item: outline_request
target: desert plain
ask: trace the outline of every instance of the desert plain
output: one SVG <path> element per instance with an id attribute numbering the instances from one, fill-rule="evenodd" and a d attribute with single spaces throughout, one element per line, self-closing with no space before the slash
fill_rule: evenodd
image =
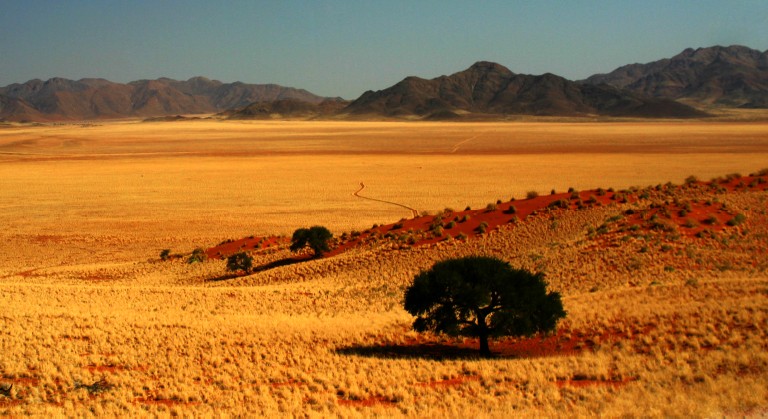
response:
<path id="1" fill-rule="evenodd" d="M 0 414 L 125 416 L 166 415 L 483 417 L 604 415 L 659 416 L 759 416 L 768 413 L 768 191 L 768 123 L 743 121 L 580 121 L 464 122 L 233 121 L 193 120 L 172 122 L 117 121 L 80 124 L 9 124 L 0 127 L 0 350 Z M 561 292 L 567 316 L 553 336 L 493 341 L 494 359 L 478 358 L 474 341 L 411 332 L 412 317 L 402 309 L 403 292 L 416 273 L 445 258 L 472 254 L 495 255 L 517 266 L 545 273 L 550 289 Z M 426 240 L 425 231 L 394 232 L 393 224 L 410 220 L 471 212 L 475 220 L 513 204 L 525 209 L 531 190 L 543 199 L 572 189 L 568 205 L 549 205 L 484 232 L 459 239 L 449 233 Z M 323 224 L 337 236 L 368 237 L 328 257 L 283 266 L 270 263 L 292 257 L 283 239 L 297 228 Z M 249 249 L 261 269 L 250 275 L 227 275 L 224 261 L 214 253 L 203 263 L 187 263 L 190 252 L 245 238 L 273 245 Z M 172 251 L 169 261 L 158 257 L 164 248 Z"/>

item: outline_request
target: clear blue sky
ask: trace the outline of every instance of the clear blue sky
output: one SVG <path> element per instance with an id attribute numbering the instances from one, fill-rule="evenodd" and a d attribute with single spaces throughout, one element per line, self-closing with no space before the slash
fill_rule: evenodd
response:
<path id="1" fill-rule="evenodd" d="M 646 62 L 673 56 L 687 47 L 740 44 L 763 51 L 768 49 L 768 0 L 531 0 L 527 1 L 379 0 L 304 0 L 221 1 L 125 0 L 0 0 L 0 86 L 32 79 L 101 77 L 118 82 L 165 77 L 184 79 L 200 75 L 226 82 L 271 83 L 304 88 L 316 94 L 354 99 L 368 89 L 381 90 L 410 75 L 430 78 L 463 70 L 478 60 L 496 61 L 517 73 L 534 74 L 549 72 L 574 80 L 634 62 Z"/>

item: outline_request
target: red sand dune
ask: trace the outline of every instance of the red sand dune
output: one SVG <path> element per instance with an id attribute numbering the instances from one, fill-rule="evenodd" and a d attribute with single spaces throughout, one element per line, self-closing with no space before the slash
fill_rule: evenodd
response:
<path id="1" fill-rule="evenodd" d="M 604 206 L 616 202 L 624 203 L 640 201 L 643 190 L 623 191 L 595 189 L 570 193 L 558 193 L 525 199 L 489 204 L 489 208 L 464 210 L 460 211 L 446 210 L 436 215 L 426 215 L 402 220 L 397 223 L 376 226 L 362 232 L 346 233 L 336 239 L 336 245 L 323 257 L 330 257 L 383 238 L 401 242 L 403 247 L 428 245 L 462 236 L 470 239 L 482 236 L 481 224 L 485 224 L 485 232 L 491 231 L 502 225 L 511 225 L 552 210 L 575 210 L 597 206 Z M 712 232 L 723 230 L 735 215 L 728 212 L 719 204 L 702 201 L 686 202 L 668 202 L 664 205 L 627 215 L 618 224 L 618 230 L 636 225 L 643 229 L 664 227 L 653 224 L 658 218 L 675 225 L 679 232 L 689 237 L 695 237 L 705 230 Z M 715 193 L 768 190 L 768 173 L 762 172 L 748 176 L 733 175 L 707 182 L 691 180 L 680 186 L 670 184 L 656 186 L 656 190 L 662 191 L 671 188 L 693 188 L 709 193 L 716 197 Z M 211 258 L 223 258 L 240 251 L 264 251 L 291 243 L 289 237 L 251 237 L 238 240 L 229 240 L 206 250 L 207 256 Z"/>

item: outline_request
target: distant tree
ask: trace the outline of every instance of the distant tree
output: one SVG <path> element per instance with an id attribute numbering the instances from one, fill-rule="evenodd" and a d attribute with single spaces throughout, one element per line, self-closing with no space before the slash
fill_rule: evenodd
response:
<path id="1" fill-rule="evenodd" d="M 242 271 L 246 273 L 250 273 L 253 265 L 253 258 L 244 251 L 228 256 L 226 266 L 228 270 L 233 272 Z"/>
<path id="2" fill-rule="evenodd" d="M 160 256 L 161 260 L 165 261 L 169 259 L 171 251 L 170 249 L 164 249 L 160 252 Z"/>
<path id="3" fill-rule="evenodd" d="M 328 229 L 322 226 L 314 226 L 310 228 L 300 228 L 295 231 L 292 236 L 290 249 L 292 252 L 296 252 L 308 246 L 314 251 L 314 257 L 319 258 L 326 252 L 330 250 L 328 244 L 333 235 Z"/>
<path id="4" fill-rule="evenodd" d="M 542 274 L 534 274 L 527 271 L 513 268 L 506 262 L 492 257 L 474 256 L 447 260 L 436 263 L 430 270 L 419 273 L 405 293 L 404 310 L 417 317 L 413 324 L 415 331 L 429 331 L 456 336 L 479 337 L 481 356 L 491 356 L 488 341 L 489 337 L 508 336 L 529 336 L 539 332 L 553 331 L 559 319 L 565 316 L 559 293 L 546 291 L 546 285 Z"/>

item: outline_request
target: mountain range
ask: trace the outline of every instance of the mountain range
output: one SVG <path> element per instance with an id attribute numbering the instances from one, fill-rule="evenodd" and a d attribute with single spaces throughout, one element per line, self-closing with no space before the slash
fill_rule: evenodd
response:
<path id="1" fill-rule="evenodd" d="M 258 102 L 292 99 L 310 103 L 319 103 L 326 99 L 304 90 L 271 84 L 224 83 L 202 77 L 195 77 L 185 81 L 178 81 L 166 78 L 136 81 L 125 84 L 116 83 L 101 79 L 83 79 L 75 81 L 61 78 L 53 78 L 46 81 L 35 79 L 22 84 L 14 84 L 0 88 L 0 119 L 19 121 L 79 120 L 113 118 L 144 117 L 178 114 L 210 114 Z"/>
<path id="2" fill-rule="evenodd" d="M 658 98 L 674 99 L 698 106 L 707 105 L 717 105 L 729 107 L 758 108 L 768 108 L 768 51 L 762 52 L 742 46 L 735 45 L 728 47 L 716 46 L 707 48 L 687 49 L 672 58 L 660 60 L 645 64 L 632 64 L 623 66 L 609 73 L 594 75 L 582 81 L 583 83 L 596 84 L 604 83 L 642 95 Z"/>
<path id="3" fill-rule="evenodd" d="M 102 79 L 71 80 L 55 78 L 44 81 L 37 79 L 0 88 L 0 121 L 45 121 L 164 116 L 188 114 L 217 114 L 217 118 L 240 119 L 300 118 L 398 118 L 415 119 L 504 118 L 510 115 L 650 117 L 655 118 L 693 118 L 707 116 L 706 110 L 713 107 L 768 108 L 768 53 L 741 46 L 715 47 L 688 49 L 673 57 L 644 64 L 628 64 L 606 74 L 597 74 L 580 81 L 571 81 L 553 74 L 533 75 L 517 74 L 500 64 L 481 61 L 460 72 L 431 79 L 410 76 L 386 89 L 366 92 L 354 101 L 321 97 L 305 90 L 271 84 L 226 83 L 201 77 L 180 81 L 169 79 L 143 80 L 122 84 Z"/>
<path id="4" fill-rule="evenodd" d="M 600 85 L 580 84 L 549 73 L 537 76 L 517 74 L 498 64 L 489 62 L 479 62 L 461 72 L 428 80 L 416 77 L 409 77 L 389 88 L 374 92 L 369 90 L 345 108 L 344 112 L 354 115 L 383 115 L 393 117 L 423 117 L 429 119 L 453 119 L 468 115 L 515 115 L 570 116 L 597 115 L 639 117 L 669 117 L 682 118 L 699 117 L 707 115 L 691 107 L 671 100 L 645 97 L 604 84 Z"/>

